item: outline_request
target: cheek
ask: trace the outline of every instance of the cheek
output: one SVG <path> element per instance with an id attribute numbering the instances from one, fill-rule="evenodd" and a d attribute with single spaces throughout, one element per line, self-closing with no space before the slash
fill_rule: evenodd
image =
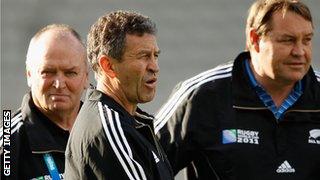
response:
<path id="1" fill-rule="evenodd" d="M 312 48 L 310 48 L 306 50 L 306 58 L 308 62 L 311 62 L 312 58 Z"/>
<path id="2" fill-rule="evenodd" d="M 127 88 L 128 86 L 127 90 L 130 91 L 135 92 L 139 91 L 141 84 L 141 82 L 139 76 L 138 76 L 135 74 L 130 74 L 132 75 L 128 75 L 124 78 L 126 78 L 125 85 Z"/>
<path id="3" fill-rule="evenodd" d="M 141 81 L 143 81 L 144 72 L 142 67 L 144 66 L 142 64 L 140 67 L 134 66 L 136 67 L 132 67 L 128 73 L 126 73 L 126 78 L 125 76 L 127 83 L 134 85 L 134 84 L 139 85 L 141 84 Z"/>
<path id="4" fill-rule="evenodd" d="M 282 62 L 290 56 L 290 52 L 289 48 L 287 48 L 280 46 L 273 46 L 270 50 L 269 54 L 268 61 L 271 67 L 277 67 Z"/>
<path id="5" fill-rule="evenodd" d="M 121 82 L 121 85 L 125 92 L 126 91 L 131 93 L 135 92 L 140 89 L 141 85 L 143 81 L 143 77 L 144 73 L 143 68 L 146 66 L 142 63 L 137 61 L 134 62 L 136 63 L 132 63 L 125 65 L 127 66 L 121 66 L 118 70 L 119 77 L 118 77 Z"/>
<path id="6" fill-rule="evenodd" d="M 66 84 L 68 88 L 71 92 L 82 92 L 84 90 L 85 84 L 85 78 L 78 78 L 74 79 L 68 79 L 66 82 Z"/>
<path id="7" fill-rule="evenodd" d="M 40 78 L 38 79 L 35 81 L 34 81 L 33 85 L 36 85 L 33 87 L 37 89 L 35 90 L 42 92 L 40 93 L 44 93 L 49 90 L 52 84 L 52 80 L 48 79 L 44 79 Z"/>

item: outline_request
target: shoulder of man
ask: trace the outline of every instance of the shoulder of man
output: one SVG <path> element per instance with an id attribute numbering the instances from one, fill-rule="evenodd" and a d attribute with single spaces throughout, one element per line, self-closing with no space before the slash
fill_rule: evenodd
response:
<path id="1" fill-rule="evenodd" d="M 87 149 L 86 148 L 89 144 L 100 132 L 102 128 L 102 126 L 100 120 L 98 108 L 98 101 L 93 101 L 85 100 L 80 110 L 72 129 L 70 134 L 69 141 L 69 145 L 71 149 L 73 155 L 78 155 L 80 158 L 84 152 L 82 150 L 78 152 L 79 147 L 83 147 L 83 149 Z M 72 153 L 67 148 L 66 153 Z"/>
<path id="2" fill-rule="evenodd" d="M 166 103 L 160 108 L 155 117 L 154 128 L 155 126 L 155 133 L 157 133 L 166 123 L 175 112 L 179 106 L 184 106 L 191 97 L 196 93 L 200 92 L 208 87 L 214 88 L 220 80 L 231 77 L 233 65 L 233 61 L 225 64 L 220 65 L 214 68 L 201 73 L 186 80 L 177 84 Z"/>
<path id="3" fill-rule="evenodd" d="M 318 82 L 320 83 L 320 71 L 314 70 L 314 72 L 316 76 Z"/>

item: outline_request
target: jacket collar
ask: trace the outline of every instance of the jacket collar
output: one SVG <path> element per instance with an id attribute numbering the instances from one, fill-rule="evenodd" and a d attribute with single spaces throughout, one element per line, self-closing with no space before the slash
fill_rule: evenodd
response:
<path id="1" fill-rule="evenodd" d="M 250 53 L 248 52 L 244 52 L 240 54 L 239 54 L 237 58 L 235 60 L 233 65 L 232 74 L 232 91 L 233 97 L 234 103 L 233 101 L 234 106 L 244 107 L 265 108 L 264 104 L 261 101 L 256 93 L 254 89 L 250 84 L 250 80 L 245 70 L 244 60 L 249 59 L 250 59 Z"/>
<path id="2" fill-rule="evenodd" d="M 304 77 L 303 80 L 305 83 L 303 93 L 299 100 L 294 104 L 293 109 L 302 110 L 316 110 L 320 111 L 320 82 L 318 82 L 313 69 L 311 66 L 308 72 Z"/>
<path id="3" fill-rule="evenodd" d="M 35 105 L 31 97 L 31 93 L 29 93 L 24 96 L 21 107 L 22 113 L 22 117 L 24 121 L 26 133 L 29 142 L 30 148 L 33 153 L 59 152 L 64 153 L 66 146 L 67 140 L 69 136 L 69 131 L 64 130 L 59 127 L 44 115 Z"/>
<path id="4" fill-rule="evenodd" d="M 235 60 L 233 65 L 232 76 L 232 85 L 233 97 L 234 103 L 233 101 L 234 106 L 250 108 L 266 108 L 262 101 L 259 98 L 253 87 L 250 84 L 250 80 L 245 70 L 245 65 L 243 62 L 247 59 L 251 59 L 249 52 L 241 52 Z M 304 87 L 302 96 L 298 100 L 289 110 L 320 110 L 320 84 L 317 80 L 312 67 L 310 67 L 309 71 L 304 77 L 302 81 L 304 83 Z"/>
<path id="5" fill-rule="evenodd" d="M 106 104 L 109 108 L 114 110 L 118 112 L 120 116 L 121 117 L 125 117 L 120 120 L 134 127 L 137 127 L 141 125 L 141 123 L 151 125 L 149 126 L 153 128 L 153 121 L 154 117 L 143 111 L 138 107 L 137 108 L 135 115 L 133 116 L 128 112 L 118 103 L 114 100 L 114 99 L 98 90 L 93 89 L 89 89 L 88 92 L 88 100 L 91 101 L 100 101 L 104 104 Z"/>

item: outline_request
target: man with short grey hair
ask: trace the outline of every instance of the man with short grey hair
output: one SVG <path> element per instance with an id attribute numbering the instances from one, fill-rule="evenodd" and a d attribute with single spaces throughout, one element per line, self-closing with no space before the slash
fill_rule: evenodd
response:
<path id="1" fill-rule="evenodd" d="M 38 31 L 31 40 L 28 50 L 26 64 L 26 72 L 28 84 L 31 90 L 24 97 L 20 108 L 11 119 L 11 140 L 10 144 L 11 152 L 11 175 L 5 178 L 14 180 L 23 179 L 63 179 L 65 159 L 64 154 L 69 134 L 80 108 L 81 104 L 80 100 L 83 92 L 87 88 L 88 80 L 88 72 L 85 48 L 77 32 L 67 25 L 61 24 L 53 24 L 45 27 Z M 1 127 L 1 157 L 3 157 L 3 153 L 2 138 L 3 130 Z"/>

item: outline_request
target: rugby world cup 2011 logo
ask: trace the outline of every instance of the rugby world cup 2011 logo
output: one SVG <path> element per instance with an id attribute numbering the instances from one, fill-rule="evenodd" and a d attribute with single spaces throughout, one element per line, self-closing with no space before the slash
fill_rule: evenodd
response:
<path id="1" fill-rule="evenodd" d="M 223 130 L 222 136 L 222 140 L 223 144 L 226 144 L 233 143 L 237 142 L 237 130 L 235 129 L 230 129 L 226 130 Z"/>
<path id="2" fill-rule="evenodd" d="M 222 144 L 240 143 L 245 144 L 259 144 L 259 132 L 257 131 L 248 130 L 238 129 L 226 129 L 222 131 Z"/>
<path id="3" fill-rule="evenodd" d="M 311 144 L 319 144 L 320 146 L 320 129 L 314 129 L 309 131 L 309 135 L 308 142 Z"/>

